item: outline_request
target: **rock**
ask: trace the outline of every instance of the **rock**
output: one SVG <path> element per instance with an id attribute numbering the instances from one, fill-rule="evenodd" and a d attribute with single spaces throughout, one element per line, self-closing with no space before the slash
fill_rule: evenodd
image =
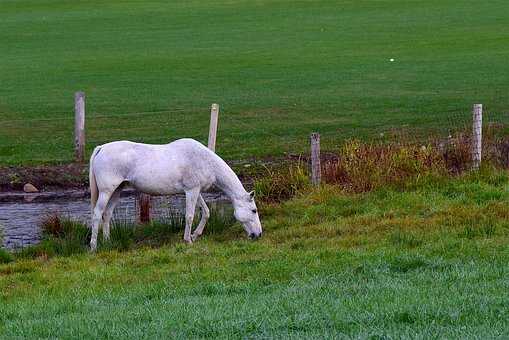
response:
<path id="1" fill-rule="evenodd" d="M 29 183 L 28 183 L 24 185 L 23 190 L 24 192 L 29 193 L 34 193 L 39 191 L 35 186 Z"/>

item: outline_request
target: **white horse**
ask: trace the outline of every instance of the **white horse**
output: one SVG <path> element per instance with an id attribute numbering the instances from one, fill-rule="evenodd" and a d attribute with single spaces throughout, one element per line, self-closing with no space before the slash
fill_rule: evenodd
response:
<path id="1" fill-rule="evenodd" d="M 92 235 L 90 245 L 92 251 L 96 250 L 99 225 L 103 222 L 103 239 L 109 239 L 111 218 L 123 187 L 126 183 L 144 193 L 156 195 L 168 195 L 185 192 L 186 202 L 184 241 L 191 243 L 202 234 L 209 215 L 209 210 L 200 193 L 213 185 L 223 191 L 233 204 L 235 218 L 240 221 L 251 240 L 261 236 L 262 228 L 254 199 L 254 192 L 248 193 L 232 169 L 216 154 L 200 143 L 192 139 L 180 139 L 165 145 L 153 145 L 122 141 L 113 142 L 96 147 L 93 152 L 90 161 L 90 183 L 92 210 Z M 193 234 L 190 233 L 195 213 L 196 203 L 201 207 L 201 219 Z"/>

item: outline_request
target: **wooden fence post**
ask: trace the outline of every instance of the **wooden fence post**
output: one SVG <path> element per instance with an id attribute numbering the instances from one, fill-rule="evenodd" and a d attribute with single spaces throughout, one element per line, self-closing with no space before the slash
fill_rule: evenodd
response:
<path id="1" fill-rule="evenodd" d="M 75 161 L 81 163 L 84 161 L 85 151 L 85 92 L 76 92 L 75 95 L 75 157 Z"/>
<path id="2" fill-rule="evenodd" d="M 482 153 L 482 104 L 474 104 L 473 109 L 473 115 L 472 148 L 472 169 L 475 170 L 479 169 L 481 163 Z"/>
<path id="3" fill-rule="evenodd" d="M 217 104 L 212 104 L 211 109 L 210 127 L 209 129 L 208 148 L 213 151 L 215 152 L 216 139 L 217 131 L 218 119 L 219 109 L 219 105 Z"/>
<path id="4" fill-rule="evenodd" d="M 321 180 L 321 176 L 320 153 L 320 137 L 319 133 L 312 133 L 310 138 L 311 144 L 311 181 L 313 185 L 319 185 Z"/>
<path id="5" fill-rule="evenodd" d="M 147 194 L 143 193 L 138 193 L 137 198 L 137 204 L 139 208 L 139 222 L 143 224 L 149 223 L 151 219 L 150 213 L 151 203 L 151 196 Z"/>

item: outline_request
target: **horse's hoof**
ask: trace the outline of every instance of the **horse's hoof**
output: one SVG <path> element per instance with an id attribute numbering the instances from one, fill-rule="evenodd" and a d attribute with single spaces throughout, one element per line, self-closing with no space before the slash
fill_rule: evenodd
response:
<path id="1" fill-rule="evenodd" d="M 198 239 L 199 235 L 193 234 L 192 233 L 191 238 L 192 242 L 196 241 Z"/>

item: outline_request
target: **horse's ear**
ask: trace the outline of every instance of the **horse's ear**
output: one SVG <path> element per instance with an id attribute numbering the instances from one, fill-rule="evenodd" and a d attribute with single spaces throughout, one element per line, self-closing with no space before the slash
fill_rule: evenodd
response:
<path id="1" fill-rule="evenodd" d="M 253 191 L 249 192 L 249 194 L 250 200 L 254 200 L 255 194 L 255 193 L 256 192 Z"/>

